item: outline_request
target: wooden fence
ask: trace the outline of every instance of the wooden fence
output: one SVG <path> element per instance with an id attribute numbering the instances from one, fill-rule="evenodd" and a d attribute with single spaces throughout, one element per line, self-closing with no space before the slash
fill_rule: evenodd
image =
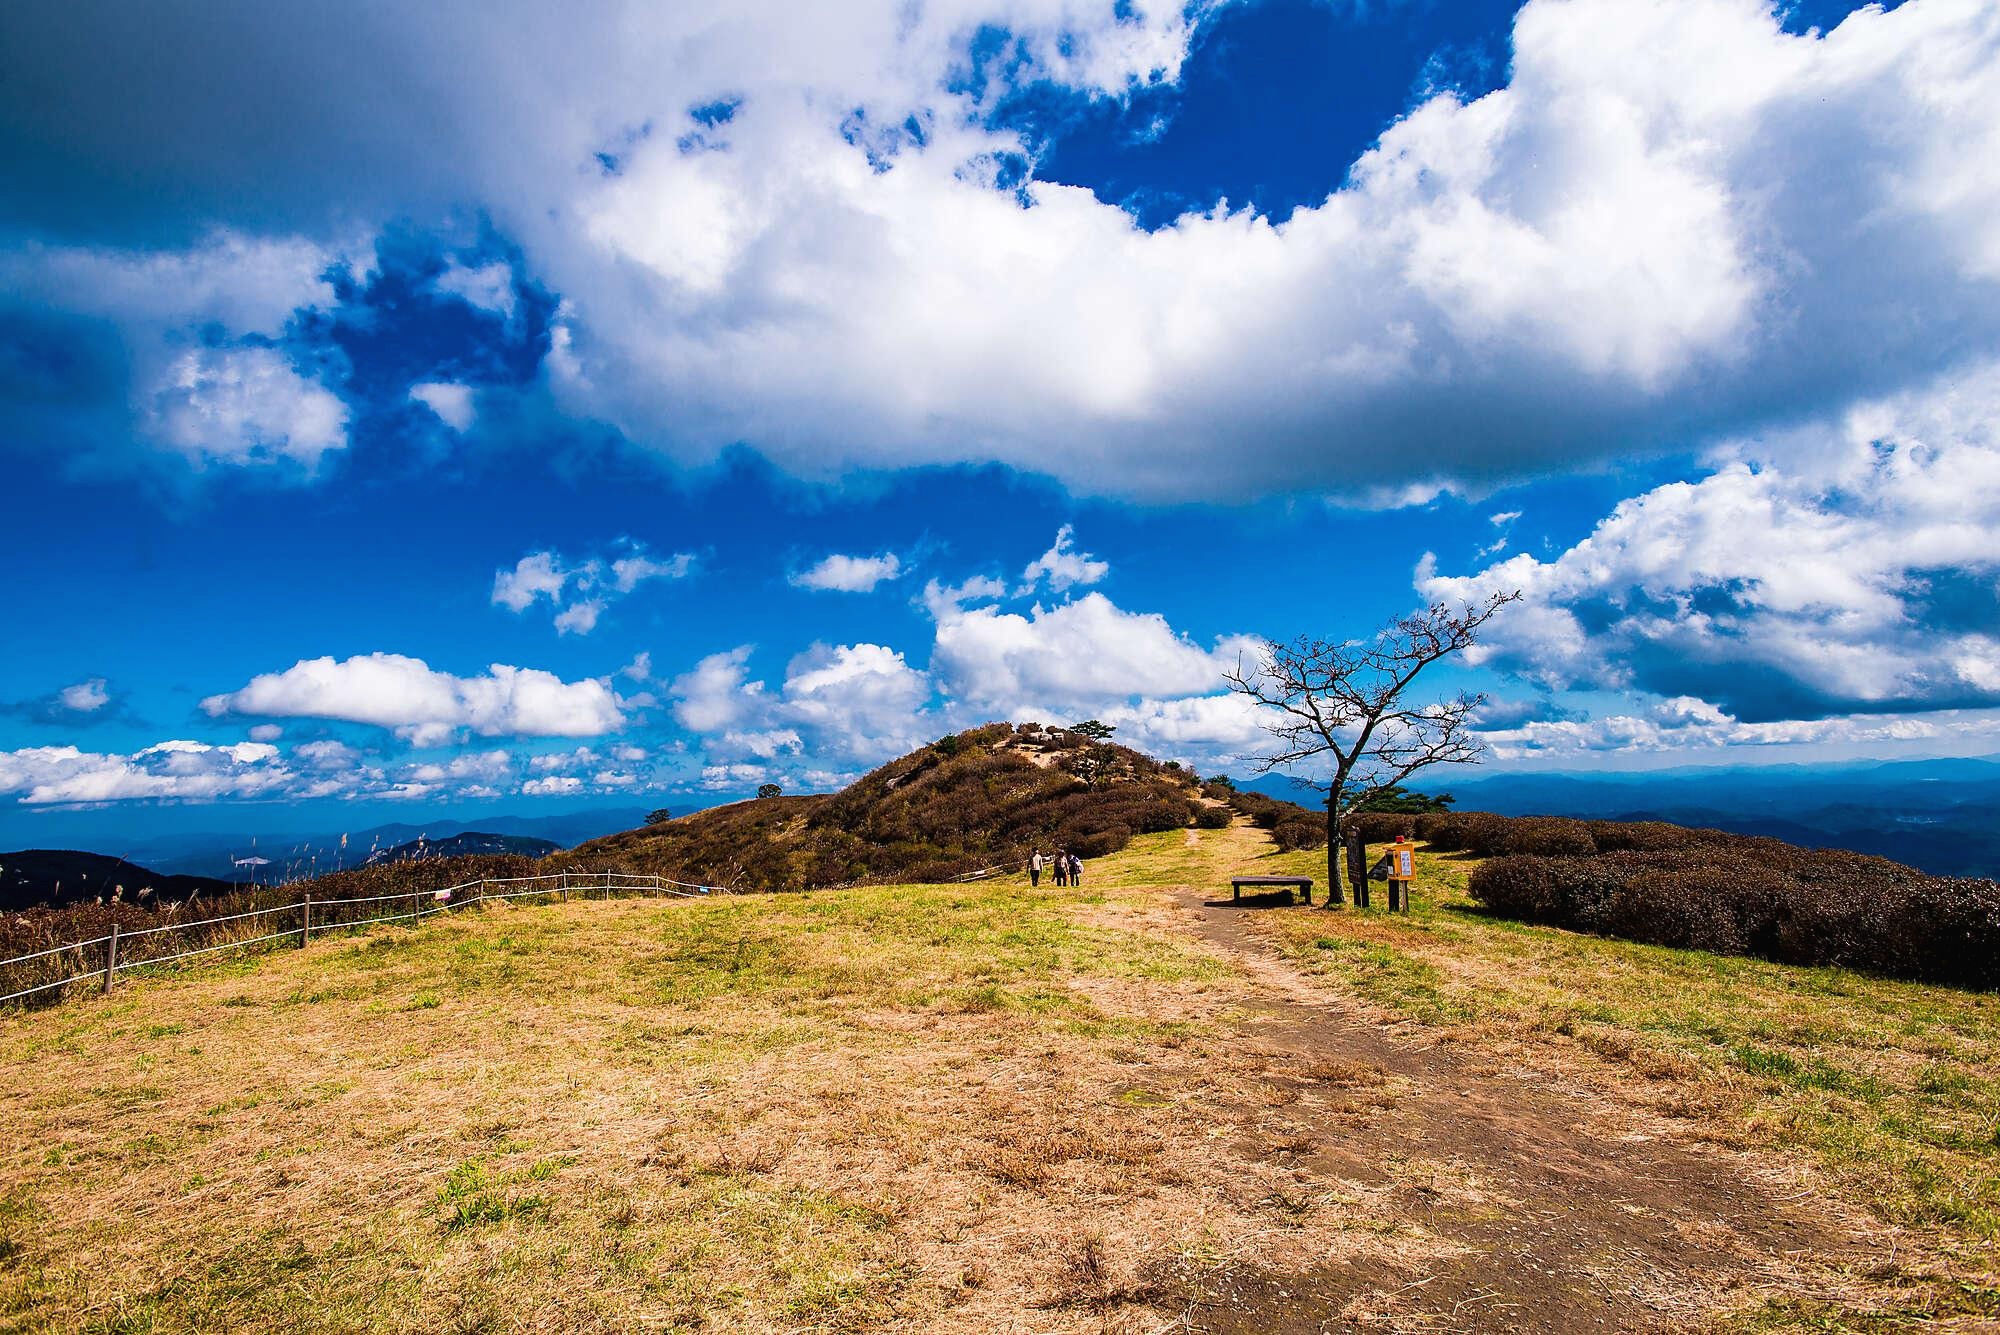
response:
<path id="1" fill-rule="evenodd" d="M 566 901 L 573 895 L 604 897 L 646 895 L 687 898 L 732 891 L 726 887 L 701 885 L 636 873 L 567 871 L 536 876 L 480 879 L 438 889 L 346 898 L 314 899 L 308 888 L 300 900 L 287 904 L 133 930 L 122 930 L 116 925 L 104 936 L 58 945 L 0 961 L 0 1006 L 59 1000 L 73 985 L 88 984 L 110 991 L 121 974 L 233 949 L 303 947 L 315 933 L 350 930 L 386 923 L 417 923 L 438 914 L 460 911 L 488 901 L 539 897 Z"/>

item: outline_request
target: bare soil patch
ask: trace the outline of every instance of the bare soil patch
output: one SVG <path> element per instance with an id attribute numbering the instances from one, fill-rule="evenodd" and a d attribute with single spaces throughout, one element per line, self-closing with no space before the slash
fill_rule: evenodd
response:
<path id="1" fill-rule="evenodd" d="M 1410 1235 L 1385 1235 L 1361 1256 L 1289 1273 L 1247 1263 L 1188 1280 L 1195 1297 L 1186 1316 L 1189 1329 L 1218 1332 L 1338 1329 L 1575 1331 L 1686 1328 L 1775 1292 L 1814 1291 L 1868 1251 L 1855 1226 L 1800 1189 L 1787 1166 L 1746 1153 L 1684 1141 L 1620 1104 L 1495 1073 L 1467 1056 L 1393 1032 L 1300 977 L 1262 938 L 1253 915 L 1213 906 L 1188 893 L 1179 899 L 1187 930 L 1240 965 L 1249 980 L 1238 1021 L 1246 1052 L 1266 1064 L 1274 1117 L 1297 1129 L 1290 1141 L 1264 1141 L 1267 1156 L 1316 1177 L 1377 1192 L 1377 1205 L 1411 1229 Z"/>

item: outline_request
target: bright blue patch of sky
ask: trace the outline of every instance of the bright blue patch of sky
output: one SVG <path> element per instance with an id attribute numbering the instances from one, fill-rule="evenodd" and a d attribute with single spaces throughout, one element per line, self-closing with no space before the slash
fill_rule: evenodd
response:
<path id="1" fill-rule="evenodd" d="M 1317 205 L 1342 184 L 1350 166 L 1392 122 L 1432 92 L 1450 88 L 1469 99 L 1505 83 L 1512 0 L 1371 5 L 1292 0 L 1264 0 L 1223 9 L 1198 29 L 1179 84 L 1137 89 L 1128 98 L 1092 98 L 1041 82 L 1001 99 L 990 121 L 1019 132 L 1039 150 L 1038 179 L 1088 187 L 1101 198 L 1122 205 L 1149 229 L 1166 225 L 1187 211 L 1206 211 L 1223 199 L 1283 220 L 1298 206 Z M 984 49 L 987 65 L 1006 63 L 1004 39 L 989 36 Z"/>
<path id="2" fill-rule="evenodd" d="M 1781 6 L 1780 12 L 1785 30 L 1797 34 L 1816 29 L 1823 33 L 1831 31 L 1849 14 L 1869 6 L 1844 0 L 1794 0 Z M 1871 0 L 1874 5 L 1885 10 L 1898 9 L 1905 0 Z"/>

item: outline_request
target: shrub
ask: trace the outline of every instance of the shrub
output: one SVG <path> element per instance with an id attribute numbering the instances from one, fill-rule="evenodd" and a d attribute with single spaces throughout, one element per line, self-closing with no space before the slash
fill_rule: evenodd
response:
<path id="1" fill-rule="evenodd" d="M 1549 856 L 1589 856 L 1599 850 L 1584 822 L 1574 819 L 1551 817 L 1533 817 L 1504 820 L 1492 838 L 1498 853 Z"/>
<path id="2" fill-rule="evenodd" d="M 1134 833 L 1128 826 L 1116 825 L 1095 832 L 1072 839 L 1066 844 L 1070 851 L 1080 858 L 1093 858 L 1105 856 L 1121 850 L 1128 845 Z"/>
<path id="3" fill-rule="evenodd" d="M 1359 832 L 1365 844 L 1388 843 L 1399 837 L 1416 837 L 1417 815 L 1410 813 L 1376 812 L 1352 812 L 1342 819 L 1343 832 Z"/>
<path id="4" fill-rule="evenodd" d="M 1557 884 L 1558 871 L 1551 859 L 1529 856 L 1517 856 L 1489 860 L 1473 868 L 1467 885 L 1471 898 L 1504 916 L 1531 922 L 1574 926 L 1570 915 L 1565 911 Z"/>
<path id="5" fill-rule="evenodd" d="M 1697 847 L 1708 841 L 1705 837 L 1716 832 L 1696 830 L 1659 821 L 1633 822 L 1595 820 L 1584 823 L 1599 852 L 1676 850 Z"/>
<path id="6" fill-rule="evenodd" d="M 1631 939 L 1669 946 L 1736 954 L 1749 953 L 1753 938 L 1768 940 L 1770 920 L 1784 896 L 1782 887 L 1739 864 L 1639 871 L 1616 890 L 1604 914 L 1600 930 Z"/>
<path id="7" fill-rule="evenodd" d="M 1295 851 L 1319 848 L 1325 845 L 1327 835 L 1322 821 L 1289 818 L 1279 821 L 1272 829 L 1273 840 L 1281 851 Z"/>
<path id="8" fill-rule="evenodd" d="M 1932 877 L 1881 858 L 1844 851 L 1803 849 L 1774 840 L 1688 830 L 1680 845 L 1655 822 L 1628 838 L 1615 831 L 1608 843 L 1643 843 L 1651 847 L 1586 856 L 1502 855 L 1472 869 L 1471 897 L 1500 914 L 1663 945 L 1756 956 L 1791 964 L 1839 966 L 1983 989 L 2000 987 L 2000 884 L 1990 880 Z"/>
<path id="9" fill-rule="evenodd" d="M 1937 981 L 1990 989 L 2000 987 L 2000 880 L 1968 878 L 1928 878 L 1914 886 L 1910 917 L 1920 924 L 1919 932 L 1927 949 L 1921 975 Z"/>
<path id="10" fill-rule="evenodd" d="M 1504 915 L 1532 921 L 1594 930 L 1600 927 L 1607 906 L 1635 869 L 1606 858 L 1556 857 L 1517 855 L 1486 860 L 1472 870 L 1469 889 L 1473 898 Z"/>
<path id="11" fill-rule="evenodd" d="M 1203 805 L 1195 812 L 1194 824 L 1197 829 L 1212 830 L 1228 828 L 1232 824 L 1231 812 L 1225 807 L 1209 806 Z"/>
<path id="12" fill-rule="evenodd" d="M 1439 851 L 1464 851 L 1482 855 L 1491 855 L 1501 851 L 1498 845 L 1500 834 L 1507 823 L 1507 818 L 1490 813 L 1476 812 L 1459 812 L 1419 816 L 1417 828 L 1418 835 Z"/>

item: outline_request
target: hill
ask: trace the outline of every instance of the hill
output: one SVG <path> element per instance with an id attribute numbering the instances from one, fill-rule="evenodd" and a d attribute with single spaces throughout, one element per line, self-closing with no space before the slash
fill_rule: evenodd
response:
<path id="1" fill-rule="evenodd" d="M 41 906 L 57 908 L 115 900 L 148 906 L 179 903 L 199 894 L 214 896 L 233 893 L 243 888 L 237 883 L 202 876 L 163 875 L 122 859 L 82 851 L 34 849 L 0 854 L 0 912 L 15 912 Z"/>
<path id="2" fill-rule="evenodd" d="M 1134 835 L 1189 825 L 1200 805 L 1192 774 L 1128 748 L 1040 725 L 996 723 L 941 739 L 870 773 L 837 794 L 759 799 L 717 808 L 585 843 L 572 851 L 579 858 L 617 863 L 632 870 L 750 890 L 796 889 L 894 881 L 931 882 L 1025 858 L 1035 849 L 1067 848 L 1088 859 L 1122 850 Z"/>
<path id="3" fill-rule="evenodd" d="M 364 865 L 378 865 L 423 859 L 468 856 L 518 855 L 539 859 L 561 850 L 562 845 L 546 839 L 478 831 L 468 831 L 432 840 L 422 838 L 369 853 Z"/>

